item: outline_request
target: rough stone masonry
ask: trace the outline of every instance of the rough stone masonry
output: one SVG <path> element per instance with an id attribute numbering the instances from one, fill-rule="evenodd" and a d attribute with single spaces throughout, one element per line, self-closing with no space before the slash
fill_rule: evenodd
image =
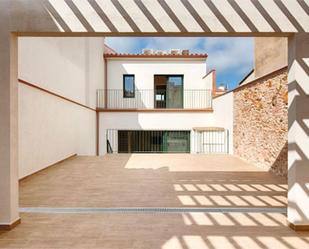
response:
<path id="1" fill-rule="evenodd" d="M 288 147 L 287 143 L 288 127 L 288 102 L 287 69 L 284 68 L 254 81 L 239 88 L 234 91 L 234 154 L 256 165 L 270 170 L 279 175 L 287 175 L 287 157 Z"/>

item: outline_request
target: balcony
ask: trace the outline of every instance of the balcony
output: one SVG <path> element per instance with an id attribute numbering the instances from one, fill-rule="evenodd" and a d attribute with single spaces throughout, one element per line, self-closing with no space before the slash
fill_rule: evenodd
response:
<path id="1" fill-rule="evenodd" d="M 125 110 L 129 111 L 140 110 L 159 110 L 163 111 L 178 110 L 206 111 L 212 109 L 212 91 L 209 89 L 192 89 L 180 91 L 173 91 L 146 89 L 136 89 L 134 93 L 130 94 L 130 97 L 124 97 L 122 89 L 111 89 L 107 90 L 99 89 L 97 92 L 97 109 L 104 111 L 117 111 Z"/>

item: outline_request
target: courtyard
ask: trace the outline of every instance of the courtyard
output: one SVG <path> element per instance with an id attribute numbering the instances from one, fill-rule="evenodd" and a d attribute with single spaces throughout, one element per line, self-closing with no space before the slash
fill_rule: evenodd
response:
<path id="1" fill-rule="evenodd" d="M 102 157 L 74 157 L 21 180 L 20 185 L 20 207 L 22 223 L 12 231 L 0 232 L 0 248 L 156 248 L 173 248 L 177 249 L 212 248 L 308 248 L 309 232 L 296 232 L 288 228 L 286 221 L 287 189 L 287 179 L 258 168 L 236 157 L 227 155 L 159 154 L 112 154 Z"/>
<path id="2" fill-rule="evenodd" d="M 161 154 L 109 154 L 103 157 L 74 157 L 55 166 L 22 180 L 20 184 L 20 207 L 27 207 L 286 207 L 286 195 L 287 187 L 286 178 L 273 175 L 235 157 L 227 155 Z"/>
<path id="3" fill-rule="evenodd" d="M 309 0 L 228 1 L 212 0 L 140 1 L 112 0 L 76 1 L 64 0 L 29 1 L 5 0 L 0 2 L 0 158 L 0 248 L 122 248 L 201 249 L 250 248 L 309 249 L 309 198 L 308 135 L 309 15 Z M 185 152 L 193 154 L 130 154 L 137 152 Z M 125 37 L 138 40 L 136 49 Z M 105 136 L 110 129 L 116 130 L 114 136 Z M 243 39 L 254 40 L 254 48 Z M 187 135 L 175 136 L 180 131 L 186 131 Z M 142 131 L 145 136 L 131 136 Z M 156 41 L 145 43 L 145 37 Z M 148 130 L 157 132 L 148 137 Z M 167 39 L 163 44 L 158 38 Z"/>

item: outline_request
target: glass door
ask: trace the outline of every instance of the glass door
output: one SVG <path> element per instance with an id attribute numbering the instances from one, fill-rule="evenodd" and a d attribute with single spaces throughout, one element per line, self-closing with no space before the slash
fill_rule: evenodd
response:
<path id="1" fill-rule="evenodd" d="M 190 153 L 190 131 L 164 131 L 163 134 L 163 152 L 170 153 Z"/>
<path id="2" fill-rule="evenodd" d="M 166 108 L 174 108 L 176 109 L 183 108 L 183 75 L 170 75 L 172 76 L 167 76 L 166 93 Z"/>

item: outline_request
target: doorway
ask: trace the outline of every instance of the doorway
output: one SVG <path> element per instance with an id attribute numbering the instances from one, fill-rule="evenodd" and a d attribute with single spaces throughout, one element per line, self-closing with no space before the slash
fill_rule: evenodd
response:
<path id="1" fill-rule="evenodd" d="M 183 107 L 183 75 L 154 75 L 154 89 L 155 93 L 154 96 L 155 108 L 159 108 L 182 109 Z"/>

